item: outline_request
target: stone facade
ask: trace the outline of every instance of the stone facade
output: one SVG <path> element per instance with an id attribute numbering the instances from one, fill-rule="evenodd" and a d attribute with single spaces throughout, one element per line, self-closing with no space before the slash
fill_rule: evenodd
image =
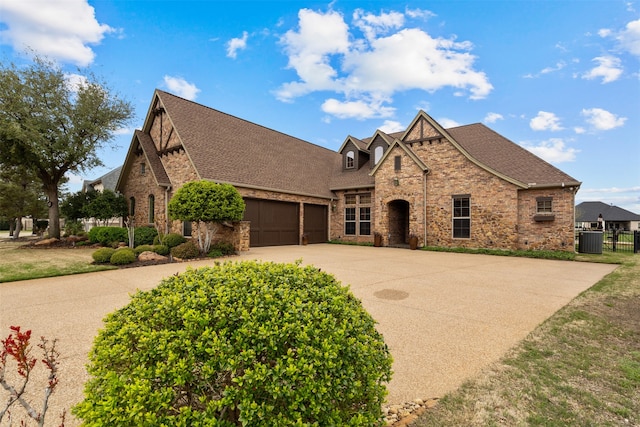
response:
<path id="1" fill-rule="evenodd" d="M 405 133 L 385 134 L 378 130 L 370 140 L 354 140 L 350 136 L 337 154 L 341 170 L 330 172 L 341 174 L 340 189 L 335 189 L 324 197 L 262 188 L 260 182 L 250 185 L 235 185 L 243 198 L 298 203 L 299 244 L 303 242 L 306 204 L 327 206 L 327 239 L 358 243 L 373 243 L 375 234 L 382 236 L 382 245 L 407 245 L 411 236 L 417 237 L 419 246 L 549 250 L 574 250 L 573 230 L 575 193 L 580 184 L 574 180 L 573 186 L 555 185 L 538 186 L 505 176 L 473 157 L 451 136 L 453 131 L 445 131 L 426 114 L 420 113 Z M 201 178 L 157 97 L 148 116 L 145 127 L 161 164 L 170 184 L 159 184 L 140 145 L 131 148 L 121 179 L 120 191 L 131 201 L 135 200 L 135 225 L 153 225 L 166 232 L 184 233 L 182 221 L 167 221 L 167 204 L 173 194 L 184 184 Z M 249 250 L 250 223 L 244 221 L 221 228 L 216 240 L 231 241 L 238 250 Z M 464 210 L 469 215 L 459 218 L 460 208 L 453 205 L 462 201 L 466 204 Z M 350 175 L 359 179 L 355 185 L 347 179 Z M 353 162 L 347 160 L 347 152 L 353 152 Z M 373 177 L 373 181 L 363 173 L 364 168 Z M 527 164 L 520 164 L 521 171 L 527 169 Z M 147 138 L 145 147 L 152 145 Z"/>

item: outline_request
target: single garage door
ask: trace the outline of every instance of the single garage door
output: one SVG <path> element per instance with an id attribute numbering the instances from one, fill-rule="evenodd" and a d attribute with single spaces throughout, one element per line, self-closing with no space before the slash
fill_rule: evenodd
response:
<path id="1" fill-rule="evenodd" d="M 308 237 L 308 243 L 323 243 L 327 241 L 328 231 L 328 223 L 327 206 L 323 205 L 308 204 L 304 204 L 304 232 Z"/>
<path id="2" fill-rule="evenodd" d="M 257 199 L 251 199 L 247 198 L 245 201 L 246 206 L 244 216 L 244 220 L 251 222 L 250 227 L 250 247 L 286 245 L 295 245 L 299 244 L 299 204 L 294 203 Z"/>

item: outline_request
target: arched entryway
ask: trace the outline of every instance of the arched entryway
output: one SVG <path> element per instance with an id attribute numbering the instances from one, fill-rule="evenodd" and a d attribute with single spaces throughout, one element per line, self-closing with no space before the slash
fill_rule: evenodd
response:
<path id="1" fill-rule="evenodd" d="M 389 237 L 389 246 L 408 244 L 409 236 L 409 215 L 410 203 L 404 200 L 394 200 L 388 203 Z"/>

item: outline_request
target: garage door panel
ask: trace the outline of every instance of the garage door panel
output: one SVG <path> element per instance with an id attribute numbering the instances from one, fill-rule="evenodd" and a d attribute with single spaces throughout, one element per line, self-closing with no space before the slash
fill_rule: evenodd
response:
<path id="1" fill-rule="evenodd" d="M 245 208 L 244 220 L 251 222 L 250 227 L 250 246 L 255 247 L 263 246 L 294 245 L 299 243 L 299 205 L 294 203 L 257 199 L 245 199 L 246 209 Z"/>
<path id="2" fill-rule="evenodd" d="M 308 243 L 323 243 L 327 241 L 328 231 L 328 224 L 327 205 L 304 204 L 304 232 L 308 237 Z"/>

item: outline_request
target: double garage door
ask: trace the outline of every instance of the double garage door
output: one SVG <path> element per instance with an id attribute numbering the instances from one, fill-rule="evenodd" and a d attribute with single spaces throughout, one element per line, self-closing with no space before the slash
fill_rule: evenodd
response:
<path id="1" fill-rule="evenodd" d="M 244 220 L 251 222 L 250 229 L 250 247 L 285 245 L 299 245 L 300 215 L 300 204 L 296 203 L 246 198 Z M 305 219 L 304 232 L 308 237 L 310 243 L 326 242 L 328 230 L 327 223 L 327 207 L 322 205 L 304 204 L 304 214 Z"/>

